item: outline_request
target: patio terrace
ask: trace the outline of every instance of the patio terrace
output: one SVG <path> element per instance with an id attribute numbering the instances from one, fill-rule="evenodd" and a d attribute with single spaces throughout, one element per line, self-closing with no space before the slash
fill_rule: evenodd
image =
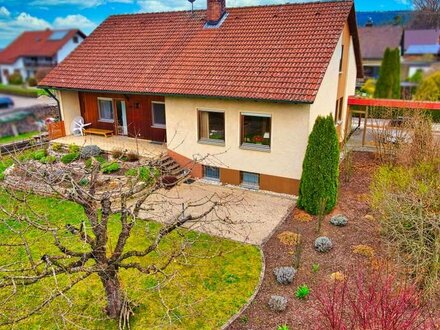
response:
<path id="1" fill-rule="evenodd" d="M 71 135 L 51 141 L 53 143 L 59 143 L 67 145 L 71 144 L 75 144 L 79 146 L 92 145 L 96 145 L 102 149 L 102 150 L 110 152 L 115 149 L 118 149 L 130 151 L 137 151 L 140 156 L 148 158 L 158 158 L 167 153 L 166 144 L 160 144 L 151 141 L 120 136 L 105 137 L 92 135 L 82 136 L 73 136 Z"/>

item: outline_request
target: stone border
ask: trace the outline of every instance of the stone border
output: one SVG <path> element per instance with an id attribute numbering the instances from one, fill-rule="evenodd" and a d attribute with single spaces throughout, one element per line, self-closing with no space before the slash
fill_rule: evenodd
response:
<path id="1" fill-rule="evenodd" d="M 260 253 L 262 264 L 262 268 L 260 274 L 259 282 L 255 289 L 255 291 L 252 296 L 248 299 L 247 303 L 233 316 L 222 326 L 220 328 L 221 330 L 225 330 L 243 314 L 255 299 L 260 290 L 261 286 L 262 286 L 265 275 L 266 267 L 266 263 L 264 253 L 261 247 L 262 246 L 258 246 Z"/>

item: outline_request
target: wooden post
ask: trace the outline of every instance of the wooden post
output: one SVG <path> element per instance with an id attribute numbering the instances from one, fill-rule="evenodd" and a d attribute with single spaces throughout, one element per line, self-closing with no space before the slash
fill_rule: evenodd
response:
<path id="1" fill-rule="evenodd" d="M 367 130 L 368 121 L 369 113 L 369 108 L 367 105 L 365 113 L 364 126 L 364 130 L 362 140 L 362 147 L 366 146 L 365 145 L 366 136 Z"/>

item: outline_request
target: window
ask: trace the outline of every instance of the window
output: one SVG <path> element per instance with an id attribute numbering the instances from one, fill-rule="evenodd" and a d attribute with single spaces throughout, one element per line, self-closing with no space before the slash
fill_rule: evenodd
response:
<path id="1" fill-rule="evenodd" d="M 113 103 L 112 99 L 110 99 L 98 98 L 99 118 L 100 121 L 113 123 L 114 121 L 114 116 Z"/>
<path id="2" fill-rule="evenodd" d="M 51 35 L 48 40 L 53 41 L 61 40 L 65 38 L 65 36 L 70 32 L 66 30 L 62 30 L 64 31 L 54 31 Z"/>
<path id="3" fill-rule="evenodd" d="M 341 73 L 343 69 L 343 65 L 344 53 L 344 45 L 342 45 L 341 48 L 341 53 L 339 67 L 339 72 Z"/>
<path id="4" fill-rule="evenodd" d="M 335 118 L 334 116 L 335 124 L 337 124 L 342 121 L 343 103 L 344 105 L 343 99 L 344 101 L 343 96 L 336 101 Z"/>
<path id="5" fill-rule="evenodd" d="M 259 174 L 247 172 L 241 172 L 241 185 L 246 188 L 257 189 L 259 188 L 259 184 L 260 178 Z"/>
<path id="6" fill-rule="evenodd" d="M 152 119 L 153 127 L 160 128 L 166 128 L 166 124 L 165 103 L 161 102 L 152 102 Z"/>
<path id="7" fill-rule="evenodd" d="M 271 141 L 271 115 L 249 114 L 244 113 L 241 117 L 242 125 L 242 140 L 241 142 L 244 147 L 248 146 L 257 147 L 263 149 L 270 149 Z"/>
<path id="8" fill-rule="evenodd" d="M 220 171 L 218 167 L 206 166 L 204 166 L 204 178 L 210 180 L 219 181 L 220 179 Z"/>
<path id="9" fill-rule="evenodd" d="M 76 44 L 79 43 L 79 39 L 78 36 L 74 36 L 72 40 L 74 41 L 72 42 Z"/>
<path id="10" fill-rule="evenodd" d="M 223 112 L 205 111 L 199 111 L 199 141 L 204 142 L 225 143 L 225 115 Z"/>

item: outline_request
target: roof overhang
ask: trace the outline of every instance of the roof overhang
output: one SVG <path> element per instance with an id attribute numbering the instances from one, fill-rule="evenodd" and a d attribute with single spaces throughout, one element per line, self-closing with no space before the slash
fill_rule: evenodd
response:
<path id="1" fill-rule="evenodd" d="M 74 88 L 63 88 L 51 86 L 38 85 L 37 88 L 42 89 L 48 89 L 62 91 L 72 91 L 90 93 L 122 94 L 125 95 L 136 95 L 157 96 L 180 97 L 186 97 L 206 99 L 236 100 L 247 101 L 264 102 L 273 103 L 296 104 L 303 105 L 311 104 L 315 103 L 310 101 L 292 100 L 273 99 L 257 98 L 234 97 L 230 97 L 211 95 L 183 94 L 158 93 L 150 92 L 137 92 L 129 91 L 107 90 L 78 89 Z"/>
<path id="2" fill-rule="evenodd" d="M 348 18 L 348 22 L 351 34 L 353 41 L 354 50 L 355 54 L 357 69 L 357 78 L 364 78 L 362 59 L 360 44 L 358 29 L 356 16 L 355 9 L 355 5 L 353 1 L 353 5 Z"/>

